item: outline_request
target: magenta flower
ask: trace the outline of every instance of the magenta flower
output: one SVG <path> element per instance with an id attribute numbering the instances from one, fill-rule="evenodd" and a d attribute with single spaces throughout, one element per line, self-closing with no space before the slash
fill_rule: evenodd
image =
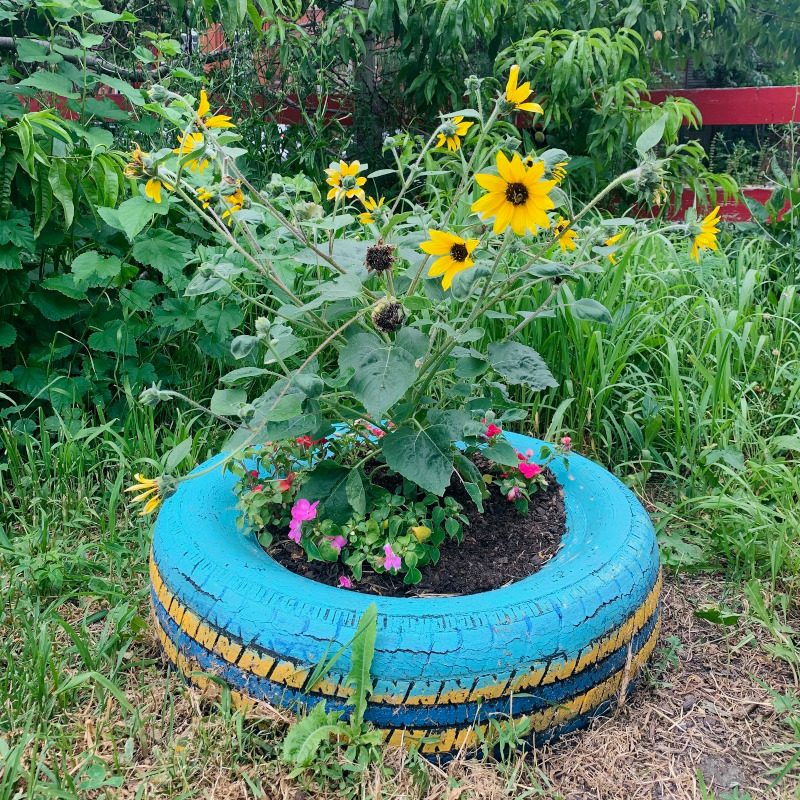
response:
<path id="1" fill-rule="evenodd" d="M 253 492 L 261 492 L 263 489 L 263 484 L 259 484 L 259 485 L 253 488 L 252 491 Z"/>
<path id="2" fill-rule="evenodd" d="M 296 542 L 298 544 L 300 544 L 301 538 L 301 522 L 298 520 L 292 519 L 289 525 L 289 538 Z"/>
<path id="3" fill-rule="evenodd" d="M 519 469 L 525 478 L 530 479 L 534 477 L 540 473 L 543 469 L 537 464 L 530 464 L 523 462 L 519 464 Z"/>
<path id="4" fill-rule="evenodd" d="M 566 436 L 561 439 L 561 443 L 564 450 L 570 450 L 571 448 L 571 437 L 567 436 Z"/>
<path id="5" fill-rule="evenodd" d="M 299 499 L 291 510 L 291 515 L 293 520 L 304 521 L 313 520 L 316 516 L 316 511 L 319 501 L 315 501 L 312 505 L 307 499 Z"/>
<path id="6" fill-rule="evenodd" d="M 334 537 L 325 536 L 326 540 L 330 543 L 330 545 L 336 552 L 340 554 L 342 549 L 347 543 L 347 539 L 340 535 Z"/>
<path id="7" fill-rule="evenodd" d="M 339 576 L 339 587 L 348 589 L 352 588 L 352 583 L 347 576 Z"/>
<path id="8" fill-rule="evenodd" d="M 502 429 L 494 424 L 490 424 L 487 429 L 485 434 L 487 438 L 491 438 L 502 433 Z"/>
<path id="9" fill-rule="evenodd" d="M 383 547 L 385 554 L 384 568 L 388 570 L 395 570 L 400 568 L 401 564 L 401 560 L 399 556 L 394 553 L 391 544 L 387 542 Z"/>
<path id="10" fill-rule="evenodd" d="M 522 492 L 521 492 L 520 488 L 515 486 L 511 488 L 507 495 L 507 501 L 513 501 L 522 496 Z"/>

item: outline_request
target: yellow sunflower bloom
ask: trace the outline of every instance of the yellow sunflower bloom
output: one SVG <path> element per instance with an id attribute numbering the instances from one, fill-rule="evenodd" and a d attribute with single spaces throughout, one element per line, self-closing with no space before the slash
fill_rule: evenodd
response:
<path id="1" fill-rule="evenodd" d="M 557 239 L 563 254 L 566 254 L 567 250 L 575 251 L 578 248 L 575 242 L 578 238 L 577 232 L 571 228 L 568 229 L 571 221 L 560 216 L 554 230 L 556 240 Z"/>
<path id="2" fill-rule="evenodd" d="M 480 173 L 475 176 L 477 183 L 488 192 L 471 205 L 472 211 L 479 213 L 484 220 L 494 217 L 494 234 L 503 233 L 510 225 L 516 235 L 524 235 L 526 228 L 535 234 L 538 228 L 550 228 L 550 221 L 546 212 L 555 206 L 548 194 L 556 185 L 556 180 L 543 180 L 544 162 L 535 163 L 527 169 L 516 152 L 510 161 L 501 150 L 497 155 L 496 164 L 500 176 Z"/>
<path id="3" fill-rule="evenodd" d="M 458 116 L 447 120 L 442 124 L 441 131 L 438 135 L 437 147 L 442 147 L 446 145 L 448 150 L 455 152 L 460 148 L 461 137 L 464 137 L 469 129 L 474 124 L 471 122 L 463 122 L 463 116 Z"/>
<path id="4" fill-rule="evenodd" d="M 223 212 L 222 219 L 227 219 L 227 223 L 229 227 L 232 225 L 233 219 L 232 214 L 242 209 L 245 203 L 245 197 L 241 189 L 242 188 L 237 188 L 233 193 L 223 196 L 224 201 L 230 205 L 230 209 Z"/>
<path id="5" fill-rule="evenodd" d="M 230 121 L 232 117 L 225 115 L 213 115 L 204 119 L 210 110 L 210 104 L 205 90 L 201 90 L 200 101 L 197 112 L 197 116 L 207 128 L 232 128 L 236 126 Z"/>
<path id="6" fill-rule="evenodd" d="M 158 178 L 150 178 L 145 185 L 145 194 L 156 202 L 160 204 L 162 200 L 162 186 L 171 192 L 174 187 Z"/>
<path id="7" fill-rule="evenodd" d="M 372 215 L 376 210 L 384 205 L 385 198 L 381 197 L 377 202 L 372 196 L 367 199 L 363 200 L 364 205 L 367 211 L 358 215 L 358 218 L 361 223 L 365 225 L 374 223 L 374 218 Z"/>
<path id="8" fill-rule="evenodd" d="M 178 140 L 179 144 L 178 148 L 173 149 L 173 152 L 180 155 L 184 155 L 204 148 L 204 137 L 202 133 L 196 132 L 179 136 Z M 208 165 L 209 161 L 205 156 L 205 151 L 202 157 L 186 162 L 192 172 L 199 171 L 201 175 Z"/>
<path id="9" fill-rule="evenodd" d="M 425 253 L 441 256 L 431 266 L 428 273 L 429 277 L 435 277 L 442 276 L 442 289 L 449 289 L 456 274 L 474 265 L 474 261 L 469 257 L 479 243 L 478 239 L 465 239 L 450 233 L 429 229 L 429 234 L 431 241 L 424 242 L 419 246 Z"/>
<path id="10" fill-rule="evenodd" d="M 566 166 L 568 162 L 564 161 L 556 164 L 552 169 L 551 173 L 551 177 L 559 183 L 561 183 L 566 176 Z"/>
<path id="11" fill-rule="evenodd" d="M 720 209 L 717 205 L 713 211 L 709 214 L 699 223 L 701 232 L 695 236 L 691 253 L 691 258 L 699 262 L 700 258 L 699 253 L 700 250 L 718 250 L 716 239 L 719 230 L 718 225 L 720 220 L 718 216 Z"/>
<path id="12" fill-rule="evenodd" d="M 144 478 L 141 474 L 135 474 L 134 479 L 138 483 L 125 489 L 124 492 L 139 492 L 141 493 L 132 498 L 131 502 L 135 503 L 140 502 L 145 502 L 144 508 L 138 516 L 144 516 L 155 510 L 161 502 L 163 498 L 160 490 L 161 486 L 161 480 Z"/>
<path id="13" fill-rule="evenodd" d="M 609 247 L 613 246 L 619 242 L 624 236 L 624 231 L 609 238 L 604 242 L 604 246 Z M 611 253 L 607 256 L 612 265 L 616 265 L 617 261 L 614 253 Z"/>
<path id="14" fill-rule="evenodd" d="M 328 192 L 327 199 L 346 197 L 347 200 L 357 196 L 363 203 L 365 194 L 361 187 L 366 183 L 366 177 L 358 177 L 358 173 L 361 168 L 360 162 L 356 160 L 348 164 L 341 159 L 337 168 L 328 168 L 324 170 L 328 176 L 326 183 L 332 187 Z"/>
<path id="15" fill-rule="evenodd" d="M 198 187 L 194 189 L 198 199 L 202 204 L 202 208 L 205 209 L 210 205 L 210 202 L 213 198 L 213 193 L 206 188 L 202 187 Z"/>
<path id="16" fill-rule="evenodd" d="M 515 64 L 511 67 L 506 88 L 506 98 L 507 102 L 512 104 L 515 110 L 543 113 L 543 109 L 539 104 L 532 102 L 527 102 L 532 92 L 529 81 L 518 86 L 519 66 Z"/>

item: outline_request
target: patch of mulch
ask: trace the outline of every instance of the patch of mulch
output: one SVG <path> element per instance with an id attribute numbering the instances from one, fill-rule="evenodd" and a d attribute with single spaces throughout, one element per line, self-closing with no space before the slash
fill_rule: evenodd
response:
<path id="1" fill-rule="evenodd" d="M 422 568 L 422 581 L 414 585 L 403 584 L 402 577 L 373 572 L 366 566 L 361 581 L 353 580 L 354 590 L 364 593 L 393 597 L 444 595 L 468 595 L 499 588 L 527 577 L 536 572 L 559 550 L 566 523 L 563 489 L 549 468 L 544 470 L 548 486 L 532 495 L 527 516 L 523 515 L 506 499 L 496 485 L 489 485 L 489 499 L 484 501 L 484 514 L 480 513 L 455 477 L 446 493 L 463 505 L 463 512 L 469 519 L 461 544 L 448 537 L 440 546 L 440 559 L 436 565 L 429 564 Z M 325 584 L 338 586 L 341 574 L 351 575 L 341 563 L 307 561 L 304 550 L 288 538 L 285 531 L 276 533 L 267 553 L 292 572 Z M 380 484 L 391 490 L 399 484 L 400 478 L 383 474 Z M 487 471 L 488 462 L 476 455 L 476 464 L 483 473 Z"/>
<path id="2" fill-rule="evenodd" d="M 545 797 L 566 800 L 699 800 L 705 797 L 784 800 L 800 797 L 800 763 L 777 786 L 772 783 L 795 750 L 785 716 L 776 714 L 769 688 L 778 694 L 798 693 L 798 676 L 789 664 L 773 658 L 768 651 L 774 645 L 768 630 L 747 616 L 746 602 L 736 587 L 715 576 L 676 579 L 666 576 L 662 599 L 662 634 L 649 671 L 649 677 L 612 716 L 596 720 L 588 730 L 572 733 L 526 757 L 537 778 L 553 788 Z M 721 604 L 743 614 L 736 625 L 728 627 L 697 618 L 693 612 L 706 603 Z M 708 790 L 704 796 L 700 777 Z"/>

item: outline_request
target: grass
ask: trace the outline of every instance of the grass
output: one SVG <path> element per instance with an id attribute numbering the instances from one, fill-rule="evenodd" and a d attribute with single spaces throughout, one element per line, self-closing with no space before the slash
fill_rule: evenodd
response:
<path id="1" fill-rule="evenodd" d="M 0 644 L 0 798 L 301 797 L 296 791 L 332 796 L 419 797 L 476 785 L 476 775 L 500 797 L 560 797 L 546 773 L 531 761 L 473 762 L 448 775 L 409 756 L 385 751 L 385 762 L 357 785 L 331 758 L 317 766 L 326 788 L 321 790 L 308 775 L 289 780 L 277 756 L 288 719 L 276 709 L 260 708 L 254 721 L 234 712 L 224 688 L 202 699 L 164 670 L 149 624 L 146 563 L 152 521 L 135 516 L 120 493 L 135 470 L 152 473 L 173 446 L 192 438 L 182 471 L 214 454 L 224 434 L 193 414 L 140 408 L 132 402 L 124 421 L 78 417 L 62 425 L 40 417 L 35 438 L 19 427 L 2 431 L 0 459 L 0 588 L 3 638 Z M 740 237 L 728 249 L 728 256 L 712 256 L 695 266 L 657 242 L 644 251 L 649 267 L 632 272 L 625 261 L 571 291 L 595 297 L 611 308 L 615 323 L 605 329 L 559 314 L 524 332 L 525 341 L 543 355 L 563 385 L 547 395 L 518 397 L 531 410 L 530 432 L 551 436 L 571 433 L 578 449 L 610 466 L 652 506 L 666 565 L 696 572 L 722 570 L 747 622 L 766 634 L 740 646 L 760 648 L 798 674 L 797 599 L 800 568 L 800 475 L 796 460 L 800 447 L 800 304 L 793 285 L 780 282 L 775 253 L 758 240 Z M 772 744 L 785 766 L 798 761 L 800 708 L 795 691 L 775 691 L 775 702 L 786 719 L 790 739 Z M 506 311 L 525 311 L 531 304 L 522 298 Z M 666 643 L 659 658 L 668 660 L 675 644 Z"/>

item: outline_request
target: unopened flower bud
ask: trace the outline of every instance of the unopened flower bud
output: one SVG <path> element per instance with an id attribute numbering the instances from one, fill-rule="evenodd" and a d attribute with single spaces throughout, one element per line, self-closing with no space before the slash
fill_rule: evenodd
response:
<path id="1" fill-rule="evenodd" d="M 258 317 L 255 322 L 255 326 L 256 336 L 262 340 L 268 336 L 271 323 L 266 317 Z"/>
<path id="2" fill-rule="evenodd" d="M 143 406 L 150 407 L 154 407 L 160 403 L 171 398 L 170 392 L 161 390 L 160 383 L 155 383 L 142 391 L 139 397 L 139 401 Z"/>

